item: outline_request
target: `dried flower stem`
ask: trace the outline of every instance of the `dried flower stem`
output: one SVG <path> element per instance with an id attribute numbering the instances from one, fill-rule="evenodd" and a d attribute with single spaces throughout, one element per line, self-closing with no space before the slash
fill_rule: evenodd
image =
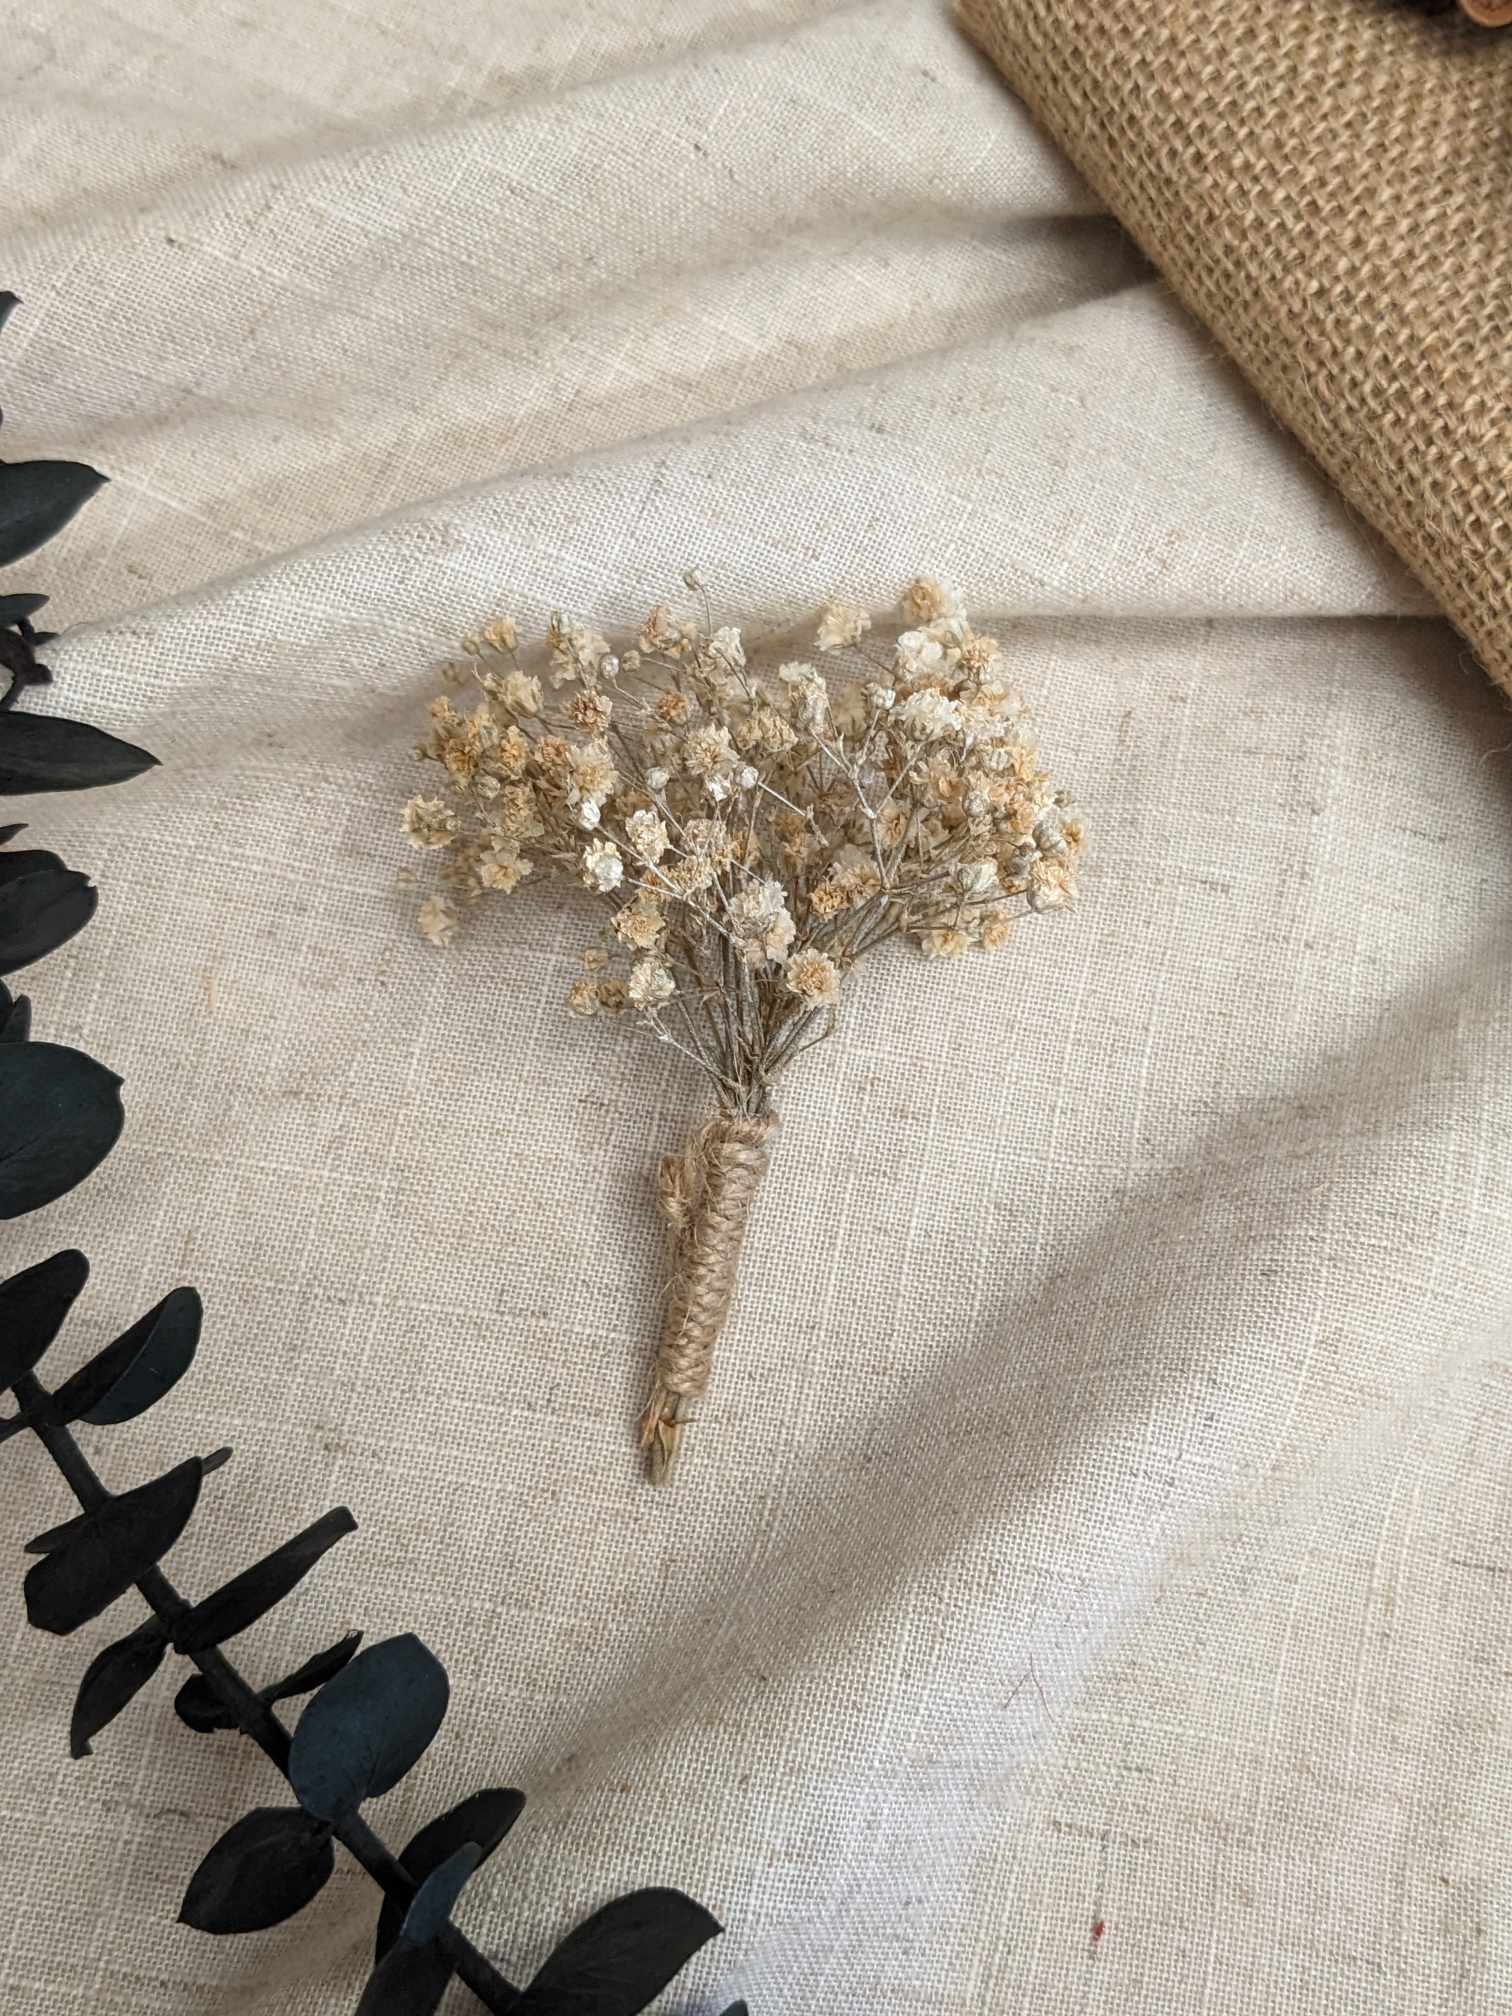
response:
<path id="1" fill-rule="evenodd" d="M 777 1116 L 757 1116 L 719 1115 L 691 1137 L 681 1153 L 663 1158 L 658 1183 L 658 1202 L 671 1230 L 672 1262 L 664 1325 L 651 1394 L 641 1420 L 640 1434 L 653 1484 L 670 1483 L 691 1404 L 701 1397 L 708 1383 L 715 1345 L 728 1317 L 752 1203 L 769 1163 L 768 1144 Z"/>

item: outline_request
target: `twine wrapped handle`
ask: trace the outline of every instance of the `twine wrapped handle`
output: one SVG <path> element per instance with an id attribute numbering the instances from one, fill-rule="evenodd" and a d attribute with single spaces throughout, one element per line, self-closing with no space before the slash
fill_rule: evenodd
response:
<path id="1" fill-rule="evenodd" d="M 640 1422 L 640 1443 L 647 1452 L 650 1480 L 657 1485 L 670 1482 L 689 1410 L 708 1386 L 715 1346 L 729 1314 L 751 1206 L 769 1162 L 769 1142 L 777 1117 L 719 1114 L 689 1139 L 680 1154 L 664 1156 L 658 1174 L 658 1200 L 671 1234 L 671 1270 L 663 1328 L 651 1394 Z"/>

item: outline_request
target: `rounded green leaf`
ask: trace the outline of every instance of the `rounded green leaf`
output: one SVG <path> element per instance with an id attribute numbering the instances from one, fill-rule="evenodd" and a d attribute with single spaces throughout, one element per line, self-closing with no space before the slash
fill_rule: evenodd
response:
<path id="1" fill-rule="evenodd" d="M 477 1842 L 467 1842 L 457 1849 L 436 1869 L 421 1884 L 404 1917 L 401 1930 L 401 1939 L 415 1945 L 426 1945 L 434 1942 L 450 1922 L 450 1914 L 465 1884 L 478 1865 L 483 1852 Z"/>
<path id="2" fill-rule="evenodd" d="M 396 1785 L 427 1748 L 443 1720 L 450 1692 L 444 1667 L 416 1636 L 408 1633 L 365 1649 L 315 1696 L 303 1712 L 292 1739 L 288 1776 L 303 1808 L 323 1820 L 338 1821 L 367 1799 L 382 1795 Z"/>
<path id="3" fill-rule="evenodd" d="M 88 1278 L 89 1262 L 78 1249 L 65 1249 L 11 1277 L 0 1285 L 0 1388 L 13 1386 L 35 1368 L 51 1345 Z"/>
<path id="4" fill-rule="evenodd" d="M 129 779 L 156 765 L 156 757 L 91 725 L 58 716 L 26 713 L 13 709 L 0 714 L 0 795 L 19 795 L 104 786 Z"/>
<path id="5" fill-rule="evenodd" d="M 182 1653 L 191 1654 L 221 1643 L 256 1623 L 294 1588 L 333 1545 L 356 1528 L 357 1522 L 348 1508 L 341 1507 L 330 1512 L 198 1604 L 175 1631 L 175 1645 Z"/>
<path id="6" fill-rule="evenodd" d="M 0 974 L 8 974 L 33 963 L 57 949 L 87 924 L 97 908 L 98 895 L 85 875 L 61 866 L 39 866 L 29 873 L 11 874 L 5 872 L 26 856 L 0 853 Z M 33 859 L 44 860 L 55 857 L 33 855 Z"/>
<path id="7" fill-rule="evenodd" d="M 576 1928 L 554 1951 L 515 2004 L 515 2016 L 636 2016 L 661 1992 L 695 1953 L 722 1929 L 709 1912 L 678 1891 L 656 1888 L 634 1892 L 612 1901 Z"/>
<path id="8" fill-rule="evenodd" d="M 228 1830 L 207 1853 L 192 1878 L 179 1913 L 180 1921 L 206 1933 L 225 1935 L 268 1929 L 296 1914 L 319 1893 L 334 1871 L 334 1856 L 330 1829 L 297 1808 L 256 1809 Z"/>
<path id="9" fill-rule="evenodd" d="M 70 1755 L 76 1760 L 91 1754 L 91 1739 L 107 1726 L 154 1676 L 167 1653 L 167 1630 L 155 1617 L 124 1638 L 108 1646 L 91 1662 L 82 1680 L 73 1713 L 70 1730 Z"/>
<path id="10" fill-rule="evenodd" d="M 203 1468 L 200 1458 L 193 1458 L 148 1484 L 114 1498 L 85 1517 L 67 1540 L 48 1551 L 25 1575 L 23 1589 L 28 1619 L 36 1628 L 64 1636 L 106 1609 L 163 1557 L 183 1532 L 198 1500 Z"/>
<path id="11" fill-rule="evenodd" d="M 0 464 L 0 565 L 9 565 L 40 546 L 60 531 L 106 480 L 101 473 L 84 464 L 59 460 L 35 460 Z"/>
<path id="12" fill-rule="evenodd" d="M 198 1290 L 185 1286 L 174 1289 L 61 1388 L 54 1397 L 66 1420 L 79 1418 L 94 1426 L 119 1424 L 140 1416 L 177 1383 L 193 1360 L 204 1314 Z"/>
<path id="13" fill-rule="evenodd" d="M 526 1804 L 525 1796 L 517 1790 L 488 1788 L 469 1796 L 418 1830 L 399 1858 L 408 1874 L 422 1884 L 458 1850 L 468 1844 L 478 1845 L 480 1863 L 490 1856 L 509 1833 Z M 403 1916 L 402 1908 L 393 1898 L 385 1897 L 377 1929 L 375 1960 L 381 1960 L 399 1934 Z"/>
<path id="14" fill-rule="evenodd" d="M 0 1219 L 10 1219 L 47 1205 L 83 1181 L 113 1148 L 124 1122 L 119 1077 L 82 1051 L 54 1044 L 30 1042 L 0 1044 Z"/>
<path id="15" fill-rule="evenodd" d="M 450 1959 L 434 1945 L 418 1946 L 401 1941 L 371 1974 L 353 2016 L 435 2016 L 454 1971 Z"/>

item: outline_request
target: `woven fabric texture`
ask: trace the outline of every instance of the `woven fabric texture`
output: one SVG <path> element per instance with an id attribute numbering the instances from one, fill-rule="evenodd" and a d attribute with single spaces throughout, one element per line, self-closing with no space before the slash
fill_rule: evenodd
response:
<path id="1" fill-rule="evenodd" d="M 1285 423 L 1418 573 L 1503 687 L 1512 688 L 1512 335 L 1512 182 L 1506 169 L 1512 104 L 1512 38 L 1486 32 L 1459 13 L 1426 15 L 1391 0 L 1285 0 L 1238 10 L 1224 0 L 1137 0 L 1111 8 L 1086 0 L 961 0 L 960 19 Z"/>
<path id="2" fill-rule="evenodd" d="M 113 482 L 17 579 L 56 597 L 56 706 L 149 744 L 164 767 L 119 791 L 25 804 L 30 836 L 99 878 L 98 920 L 32 977 L 38 1026 L 124 1075 L 123 1144 L 73 1197 L 4 1231 L 5 1271 L 79 1242 L 94 1272 L 55 1362 L 65 1372 L 182 1279 L 202 1288 L 207 1331 L 192 1373 L 142 1421 L 83 1437 L 113 1484 L 233 1444 L 170 1568 L 197 1595 L 339 1503 L 361 1524 L 234 1653 L 263 1682 L 349 1629 L 419 1632 L 454 1681 L 439 1740 L 372 1817 L 391 1844 L 477 1785 L 522 1785 L 523 1821 L 463 1897 L 462 1923 L 515 1980 L 611 1891 L 675 1882 L 728 1925 L 665 2007 L 701 2016 L 743 1992 L 755 2016 L 1501 2016 L 1512 2001 L 1511 1529 L 1512 835 L 1505 710 L 1417 583 L 1264 410 L 940 6 L 800 0 L 285 0 L 30 0 L 7 8 L 2 280 L 24 298 L 0 342 L 5 452 L 92 459 Z M 419 940 L 399 816 L 438 656 L 500 606 L 535 626 L 557 605 L 609 630 L 670 595 L 694 563 L 727 619 L 790 639 L 835 586 L 883 616 L 914 570 L 942 572 L 1001 637 L 1090 833 L 1083 909 L 954 966 L 883 953 L 860 974 L 842 1034 L 792 1074 L 707 1401 L 668 1492 L 648 1488 L 634 1439 L 662 1324 L 657 1165 L 705 1111 L 677 1055 L 562 1007 L 592 926 L 522 888 L 443 954 Z M 174 1922 L 194 1862 L 277 1782 L 247 1746 L 180 1726 L 166 1673 L 74 1764 L 67 1715 L 88 1658 L 136 1621 L 129 1601 L 64 1643 L 25 1628 L 19 1543 L 67 1514 L 58 1478 L 23 1438 L 1 1448 L 0 2005 L 6 2016 L 350 2016 L 372 1948 L 373 1887 L 346 1863 L 306 1916 L 266 1935 L 213 1941 Z"/>

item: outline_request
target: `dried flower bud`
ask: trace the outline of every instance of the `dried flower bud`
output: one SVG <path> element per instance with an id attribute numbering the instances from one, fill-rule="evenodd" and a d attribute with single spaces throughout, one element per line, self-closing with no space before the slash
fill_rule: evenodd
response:
<path id="1" fill-rule="evenodd" d="M 611 840 L 595 839 L 585 847 L 582 854 L 582 878 L 585 885 L 601 893 L 609 893 L 619 886 L 623 879 L 624 863 L 617 847 Z"/>
<path id="2" fill-rule="evenodd" d="M 784 983 L 788 991 L 810 1006 L 827 1006 L 836 1003 L 839 997 L 839 970 L 829 956 L 817 951 L 798 951 L 788 959 L 784 973 Z"/>
<path id="3" fill-rule="evenodd" d="M 460 822 L 456 814 L 444 800 L 416 796 L 406 803 L 403 815 L 403 830 L 412 847 L 421 850 L 447 846 L 460 829 Z"/>
<path id="4" fill-rule="evenodd" d="M 871 618 L 858 607 L 838 600 L 832 600 L 826 604 L 821 612 L 816 635 L 816 647 L 826 653 L 855 645 L 865 631 L 871 627 Z"/>

